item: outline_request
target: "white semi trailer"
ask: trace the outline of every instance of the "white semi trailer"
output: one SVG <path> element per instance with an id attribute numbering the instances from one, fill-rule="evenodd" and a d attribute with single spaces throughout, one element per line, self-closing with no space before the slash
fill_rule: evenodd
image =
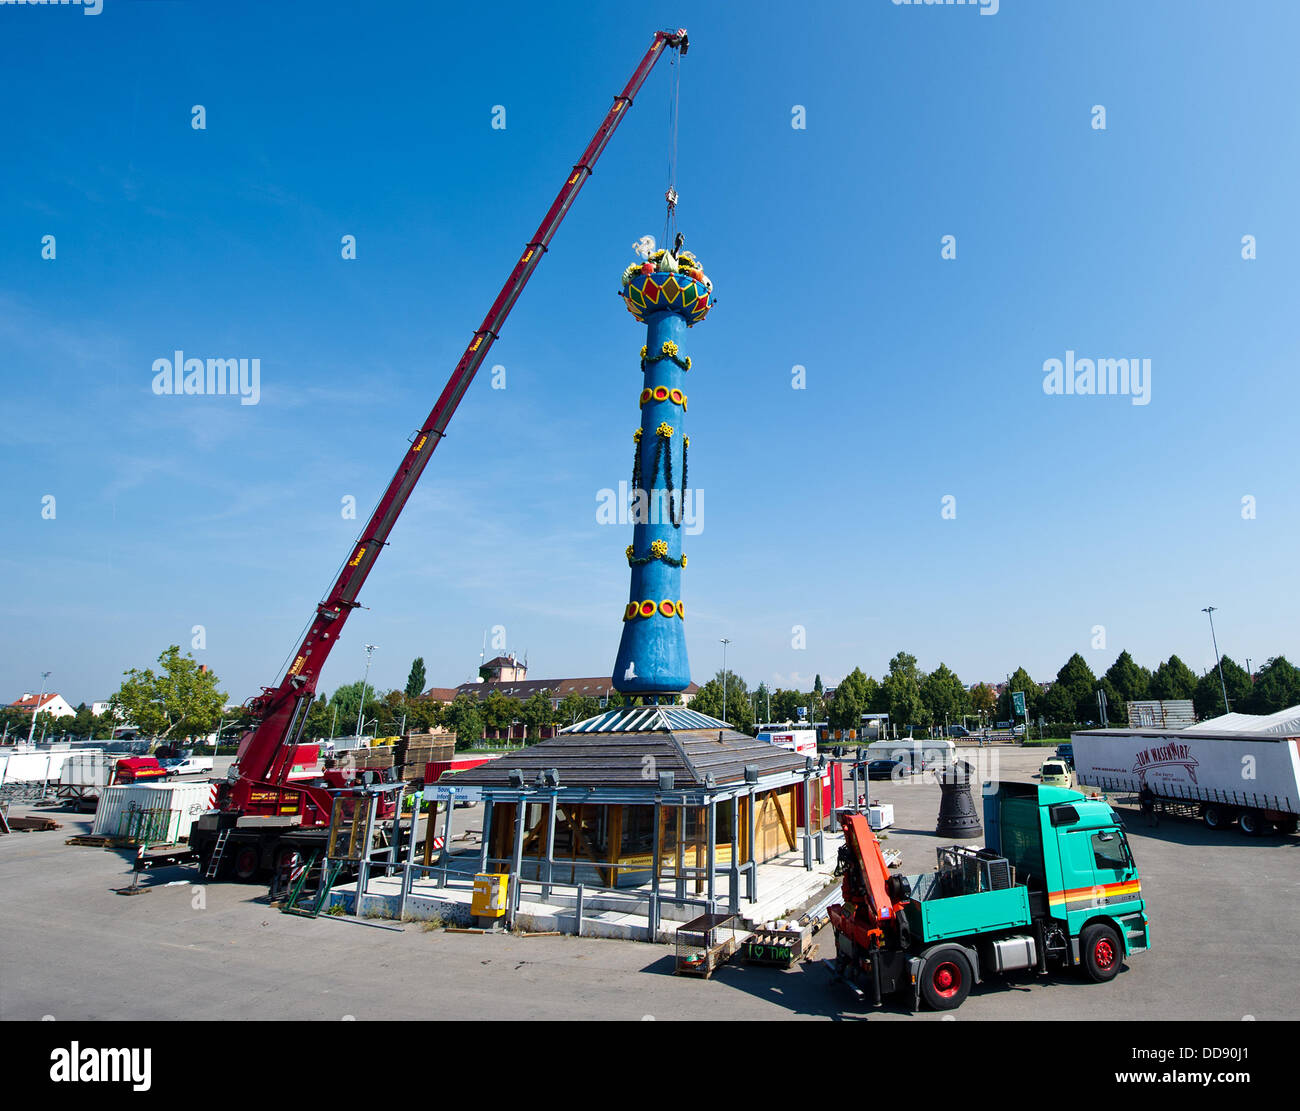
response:
<path id="1" fill-rule="evenodd" d="M 1243 832 L 1258 836 L 1275 828 L 1286 833 L 1296 832 L 1300 818 L 1300 735 L 1205 728 L 1213 722 L 1182 731 L 1130 729 L 1092 730 L 1072 733 L 1073 756 L 1078 783 L 1106 790 L 1138 794 L 1148 786 L 1163 809 L 1201 818 L 1209 828 L 1218 829 L 1237 821 Z"/>

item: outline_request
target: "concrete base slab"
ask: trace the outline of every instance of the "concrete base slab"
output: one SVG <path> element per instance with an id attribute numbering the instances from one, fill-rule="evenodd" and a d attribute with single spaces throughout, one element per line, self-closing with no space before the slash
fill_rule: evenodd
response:
<path id="1" fill-rule="evenodd" d="M 796 916 L 834 882 L 832 875 L 842 838 L 840 834 L 825 834 L 823 863 L 814 862 L 812 870 L 805 869 L 802 851 L 789 853 L 757 867 L 758 899 L 752 903 L 746 899 L 743 876 L 739 885 L 739 915 L 742 928 L 748 930 Z M 671 903 L 676 887 L 670 880 L 662 885 L 658 937 L 651 939 L 649 924 L 649 885 L 615 892 L 597 890 L 584 894 L 581 936 L 671 941 L 680 925 L 704 912 L 698 905 Z M 465 927 L 474 925 L 471 910 L 472 891 L 465 885 L 438 887 L 433 880 L 415 882 L 405 902 L 405 917 Z M 536 887 L 528 886 L 519 907 L 516 927 L 527 932 L 558 931 L 574 935 L 577 931 L 576 892 L 569 888 L 555 887 L 546 902 L 535 897 Z M 396 918 L 400 902 L 400 877 L 371 876 L 360 910 L 360 917 Z M 335 906 L 349 914 L 357 914 L 355 884 L 341 885 L 331 892 L 325 910 Z M 725 913 L 730 905 L 727 873 L 721 873 L 715 882 L 715 899 L 719 911 Z M 687 884 L 688 898 L 703 898 L 694 894 L 694 883 Z"/>

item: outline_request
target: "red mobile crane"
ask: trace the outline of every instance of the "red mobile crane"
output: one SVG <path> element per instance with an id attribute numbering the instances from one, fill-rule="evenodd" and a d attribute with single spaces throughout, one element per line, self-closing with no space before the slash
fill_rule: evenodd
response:
<path id="1" fill-rule="evenodd" d="M 277 687 L 266 687 L 247 704 L 258 723 L 243 737 L 227 780 L 219 785 L 215 810 L 200 818 L 191 837 L 206 873 L 217 847 L 231 854 L 237 879 L 249 880 L 280 859 L 280 853 L 319 846 L 330 822 L 333 802 L 330 786 L 343 786 L 341 779 L 289 782 L 294 753 L 323 667 L 383 546 L 457 407 L 567 213 L 633 100 L 666 47 L 685 55 L 690 44 L 685 29 L 656 32 L 650 46 L 566 180 L 453 371 L 435 405 L 411 441 L 398 468 L 327 595 L 319 605 L 298 650 Z"/>

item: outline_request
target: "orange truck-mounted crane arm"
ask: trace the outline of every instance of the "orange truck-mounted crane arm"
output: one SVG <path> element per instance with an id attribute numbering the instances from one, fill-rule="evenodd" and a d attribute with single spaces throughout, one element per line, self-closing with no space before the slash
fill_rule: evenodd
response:
<path id="1" fill-rule="evenodd" d="M 846 811 L 839 815 L 844 837 L 837 871 L 843 875 L 841 891 L 845 905 L 831 907 L 829 913 L 837 928 L 851 935 L 867 948 L 875 948 L 884 942 L 885 930 L 895 926 L 904 901 L 895 899 L 891 891 L 890 875 L 878 840 L 864 815 Z"/>
<path id="2" fill-rule="evenodd" d="M 685 30 L 659 32 L 572 170 L 457 364 L 432 410 L 412 438 L 397 470 L 324 600 L 320 603 L 298 650 L 277 686 L 267 687 L 248 703 L 258 722 L 242 739 L 233 772 L 218 796 L 219 809 L 254 815 L 285 817 L 295 813 L 303 826 L 319 826 L 329 821 L 331 797 L 325 788 L 286 785 L 293 758 L 322 669 L 352 610 L 359 604 L 356 599 L 401 512 L 461 400 L 572 204 L 642 85 L 667 47 L 685 55 L 690 44 Z"/>

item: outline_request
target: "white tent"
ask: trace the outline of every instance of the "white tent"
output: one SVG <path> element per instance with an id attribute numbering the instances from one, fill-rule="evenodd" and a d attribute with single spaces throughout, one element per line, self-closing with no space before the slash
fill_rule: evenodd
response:
<path id="1" fill-rule="evenodd" d="M 1184 732 L 1205 733 L 1274 733 L 1287 736 L 1300 736 L 1300 705 L 1268 715 L 1253 715 L 1233 712 L 1210 719 L 1186 728 Z"/>

